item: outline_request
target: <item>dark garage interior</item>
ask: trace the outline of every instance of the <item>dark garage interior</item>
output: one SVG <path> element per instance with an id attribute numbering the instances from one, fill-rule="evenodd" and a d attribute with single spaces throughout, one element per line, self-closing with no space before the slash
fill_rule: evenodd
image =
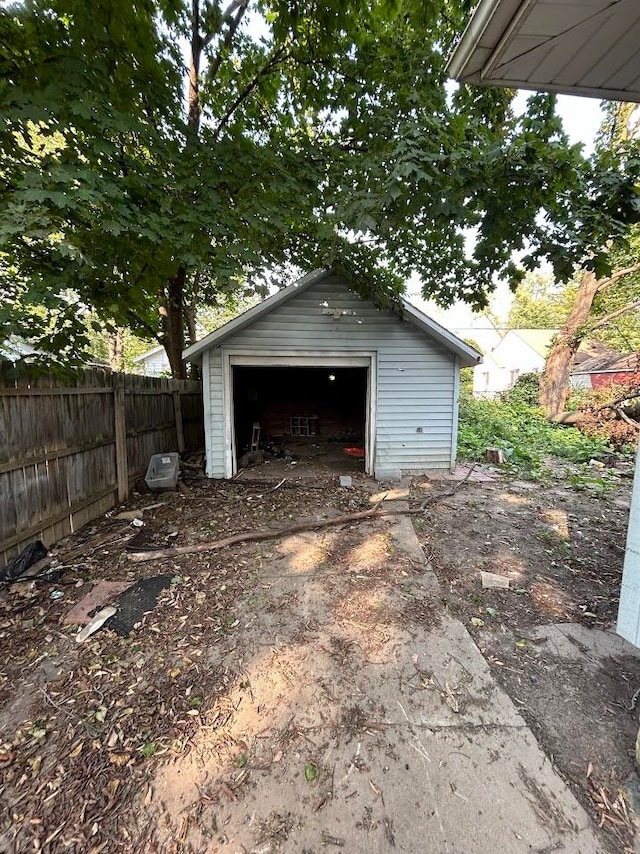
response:
<path id="1" fill-rule="evenodd" d="M 259 425 L 259 449 L 266 459 L 288 457 L 304 459 L 334 458 L 336 470 L 364 470 L 364 453 L 365 435 L 365 413 L 367 393 L 367 367 L 253 367 L 233 366 L 234 423 L 238 460 L 251 451 L 258 432 L 253 425 Z"/>

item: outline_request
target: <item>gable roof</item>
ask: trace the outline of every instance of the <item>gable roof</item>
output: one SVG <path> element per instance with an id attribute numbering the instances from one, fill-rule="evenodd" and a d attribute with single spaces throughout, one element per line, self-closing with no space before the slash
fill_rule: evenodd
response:
<path id="1" fill-rule="evenodd" d="M 527 350 L 531 351 L 542 359 L 546 359 L 547 354 L 551 341 L 557 330 L 539 329 L 526 329 L 506 329 L 495 344 L 485 353 L 485 359 L 490 359 L 497 367 L 510 369 L 522 366 L 522 359 Z M 518 355 L 514 356 L 514 343 L 516 346 Z"/>
<path id="2" fill-rule="evenodd" d="M 483 356 L 489 354 L 500 342 L 504 336 L 502 332 L 493 327 L 455 327 L 452 331 L 458 337 L 466 341 L 470 339 L 473 343 L 471 346 L 477 345 L 477 349 L 481 352 Z"/>
<path id="3" fill-rule="evenodd" d="M 640 3 L 636 0 L 480 0 L 458 44 L 450 57 L 447 68 L 451 76 L 463 82 L 485 85 L 496 85 L 640 102 L 640 75 L 638 71 L 638 44 L 640 40 Z"/>
<path id="4" fill-rule="evenodd" d="M 511 331 L 541 357 L 546 359 L 552 340 L 559 330 L 553 329 L 543 329 L 531 328 L 529 329 L 515 329 Z"/>
<path id="5" fill-rule="evenodd" d="M 183 361 L 199 361 L 204 350 L 219 345 L 233 335 L 249 326 L 267 314 L 317 283 L 334 275 L 332 270 L 317 269 L 299 279 L 209 334 L 183 351 Z M 481 361 L 481 354 L 452 333 L 414 307 L 407 300 L 401 299 L 402 319 L 408 322 L 449 351 L 460 357 L 462 366 L 470 367 Z"/>
<path id="6" fill-rule="evenodd" d="M 574 361 L 574 366 L 579 366 L 590 359 L 608 357 L 617 357 L 621 355 L 618 351 L 600 341 L 592 339 L 586 339 L 581 342 Z"/>
<path id="7" fill-rule="evenodd" d="M 135 363 L 141 362 L 153 356 L 162 351 L 164 351 L 164 347 L 161 345 L 157 345 L 152 348 L 146 351 L 132 359 L 132 362 Z"/>

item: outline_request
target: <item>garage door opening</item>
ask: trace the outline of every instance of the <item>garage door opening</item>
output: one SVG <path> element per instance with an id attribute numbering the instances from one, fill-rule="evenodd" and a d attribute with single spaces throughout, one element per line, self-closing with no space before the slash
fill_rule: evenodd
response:
<path id="1" fill-rule="evenodd" d="M 309 467 L 342 473 L 364 471 L 367 427 L 367 412 L 369 369 L 364 367 L 321 367 L 239 366 L 232 366 L 233 400 L 234 404 L 233 423 L 235 444 L 236 468 L 247 461 L 247 455 L 257 443 L 265 459 L 275 464 L 278 460 L 300 463 L 300 471 Z"/>

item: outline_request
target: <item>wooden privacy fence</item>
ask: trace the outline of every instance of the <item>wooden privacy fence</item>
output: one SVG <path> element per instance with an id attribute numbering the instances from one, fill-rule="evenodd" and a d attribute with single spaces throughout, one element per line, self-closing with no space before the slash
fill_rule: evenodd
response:
<path id="1" fill-rule="evenodd" d="M 33 368 L 16 374 L 13 364 L 0 361 L 0 566 L 30 541 L 41 537 L 47 546 L 126 499 L 132 484 L 145 473 L 151 455 L 157 453 L 204 447 L 202 383 L 113 373 L 102 369 L 84 369 L 62 378 Z"/>

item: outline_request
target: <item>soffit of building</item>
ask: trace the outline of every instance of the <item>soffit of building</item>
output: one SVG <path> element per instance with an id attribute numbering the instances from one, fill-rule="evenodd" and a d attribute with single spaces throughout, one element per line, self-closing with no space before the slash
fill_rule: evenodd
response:
<path id="1" fill-rule="evenodd" d="M 481 0 L 448 65 L 450 75 L 463 82 L 514 87 L 640 102 L 640 0 Z"/>

